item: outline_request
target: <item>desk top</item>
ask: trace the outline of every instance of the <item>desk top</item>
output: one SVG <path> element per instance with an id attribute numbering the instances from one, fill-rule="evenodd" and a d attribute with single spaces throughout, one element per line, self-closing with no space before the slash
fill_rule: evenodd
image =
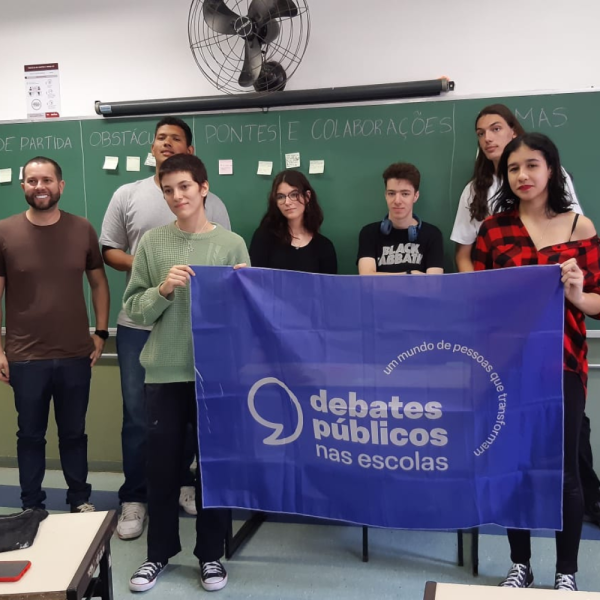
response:
<path id="1" fill-rule="evenodd" d="M 450 584 L 427 582 L 425 590 L 424 600 L 482 600 L 508 600 L 512 599 L 519 600 L 545 600 L 556 599 L 556 591 L 552 589 L 539 589 L 535 588 L 519 589 L 491 586 Z M 600 600 L 600 593 L 582 592 L 576 592 L 573 598 L 577 600 Z"/>
<path id="2" fill-rule="evenodd" d="M 116 520 L 114 511 L 73 514 L 51 514 L 41 523 L 33 545 L 26 549 L 0 553 L 0 561 L 31 560 L 31 567 L 19 582 L 0 582 L 0 599 L 30 596 L 43 599 L 66 598 L 66 592 L 75 578 L 89 551 L 96 553 L 104 542 L 111 537 L 114 527 L 110 525 Z M 92 563 L 97 566 L 99 558 Z M 94 568 L 89 577 L 93 575 Z"/>

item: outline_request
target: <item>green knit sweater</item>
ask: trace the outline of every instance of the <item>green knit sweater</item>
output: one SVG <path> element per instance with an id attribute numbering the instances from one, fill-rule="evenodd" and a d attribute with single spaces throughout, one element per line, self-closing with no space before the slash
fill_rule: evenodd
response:
<path id="1" fill-rule="evenodd" d="M 145 383 L 166 383 L 195 381 L 195 376 L 190 317 L 190 293 L 189 286 L 177 288 L 167 300 L 157 291 L 173 265 L 205 265 L 220 266 L 250 263 L 248 252 L 244 241 L 240 236 L 217 225 L 214 230 L 201 234 L 192 234 L 180 231 L 173 223 L 147 232 L 140 241 L 134 259 L 131 276 L 124 295 L 124 310 L 136 324 L 154 326 L 140 357 L 141 363 L 145 369 Z"/>

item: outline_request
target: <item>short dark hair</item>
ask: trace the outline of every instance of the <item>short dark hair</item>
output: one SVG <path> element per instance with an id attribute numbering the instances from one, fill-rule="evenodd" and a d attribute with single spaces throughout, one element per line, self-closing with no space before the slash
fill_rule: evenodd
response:
<path id="1" fill-rule="evenodd" d="M 384 171 L 383 178 L 386 185 L 389 179 L 403 179 L 409 181 L 414 187 L 415 191 L 419 191 L 420 181 L 421 178 L 419 170 L 413 164 L 400 162 L 391 165 Z"/>
<path id="2" fill-rule="evenodd" d="M 155 138 L 159 128 L 166 125 L 174 126 L 178 127 L 184 131 L 186 139 L 187 147 L 191 146 L 193 142 L 193 137 L 192 132 L 189 126 L 186 122 L 179 118 L 170 116 L 166 116 L 161 119 L 157 124 L 155 130 Z"/>
<path id="3" fill-rule="evenodd" d="M 63 176 L 61 168 L 57 162 L 50 158 L 41 156 L 37 156 L 27 161 L 23 167 L 23 179 L 25 179 L 25 173 L 26 169 L 30 164 L 35 163 L 49 164 L 53 165 L 55 172 L 58 181 L 62 181 Z"/>
<path id="4" fill-rule="evenodd" d="M 496 213 L 518 208 L 520 202 L 512 190 L 508 180 L 508 163 L 510 155 L 522 146 L 526 146 L 532 150 L 540 151 L 543 155 L 547 165 L 551 170 L 551 175 L 548 182 L 548 195 L 546 211 L 558 214 L 570 211 L 572 203 L 566 187 L 566 179 L 561 166 L 559 152 L 556 146 L 549 137 L 540 133 L 527 133 L 512 140 L 505 148 L 498 164 L 498 173 L 501 178 L 501 187 L 493 199 L 494 212 Z"/>
<path id="5" fill-rule="evenodd" d="M 280 184 L 285 183 L 297 189 L 305 199 L 305 210 L 303 216 L 303 226 L 310 233 L 315 235 L 319 232 L 323 219 L 323 213 L 318 201 L 317 194 L 307 178 L 302 172 L 292 169 L 288 169 L 277 174 L 273 182 L 268 201 L 267 211 L 261 221 L 260 226 L 274 235 L 284 244 L 291 244 L 291 237 L 288 221 L 282 213 L 277 203 L 277 191 Z M 307 191 L 309 197 L 307 202 Z"/>
<path id="6" fill-rule="evenodd" d="M 160 167 L 158 175 L 162 190 L 162 180 L 164 175 L 172 173 L 189 173 L 194 181 L 200 186 L 208 181 L 206 168 L 204 164 L 199 158 L 194 155 L 186 154 L 176 154 L 166 159 Z M 204 206 L 206 203 L 206 197 L 204 197 Z"/>

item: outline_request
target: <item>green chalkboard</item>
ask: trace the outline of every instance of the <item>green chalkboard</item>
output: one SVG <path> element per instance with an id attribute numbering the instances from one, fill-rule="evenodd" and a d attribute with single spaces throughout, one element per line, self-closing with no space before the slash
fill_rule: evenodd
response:
<path id="1" fill-rule="evenodd" d="M 393 104 L 277 110 L 185 116 L 185 120 L 193 127 L 196 152 L 207 164 L 211 189 L 224 200 L 230 214 L 233 229 L 249 241 L 264 212 L 272 177 L 257 175 L 258 161 L 273 161 L 273 175 L 285 167 L 285 154 L 300 152 L 302 171 L 308 174 L 309 160 L 325 160 L 325 174 L 309 175 L 325 212 L 323 231 L 335 243 L 342 273 L 356 273 L 357 236 L 362 225 L 382 218 L 386 211 L 381 173 L 393 161 L 412 161 L 422 173 L 421 196 L 415 209 L 421 218 L 440 226 L 446 241 L 446 270 L 453 270 L 453 245 L 449 240 L 459 196 L 471 174 L 476 150 L 473 119 L 482 107 L 493 102 L 503 102 L 516 112 L 526 129 L 547 133 L 558 144 L 564 164 L 572 176 L 583 210 L 600 226 L 600 208 L 595 199 L 598 154 L 593 144 L 600 134 L 600 94 L 592 92 L 565 94 L 460 100 L 450 98 Z M 13 168 L 13 182 L 0 185 L 0 218 L 24 210 L 26 206 L 18 181 L 19 166 L 38 153 L 52 157 L 63 166 L 66 188 L 61 204 L 64 209 L 88 217 L 98 231 L 112 194 L 118 186 L 153 174 L 153 168 L 142 165 L 150 147 L 157 119 L 94 119 L 41 123 L 0 123 L 0 169 Z M 124 275 L 108 269 L 112 295 L 110 324 L 114 327 L 124 287 Z M 218 160 L 233 159 L 233 176 L 218 176 Z M 141 156 L 141 172 L 126 171 L 126 156 Z M 120 158 L 116 172 L 102 169 L 106 155 Z"/>

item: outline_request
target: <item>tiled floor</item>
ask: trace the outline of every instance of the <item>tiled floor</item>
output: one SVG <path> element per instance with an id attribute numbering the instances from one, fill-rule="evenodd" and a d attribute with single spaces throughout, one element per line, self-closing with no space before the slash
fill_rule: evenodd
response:
<path id="1" fill-rule="evenodd" d="M 305 599 L 324 600 L 343 598 L 348 600 L 371 599 L 393 599 L 422 600 L 426 580 L 494 585 L 502 578 L 509 566 L 508 546 L 505 536 L 495 528 L 484 529 L 490 533 L 480 536 L 480 576 L 474 579 L 469 569 L 456 566 L 456 534 L 452 532 L 437 532 L 370 530 L 370 562 L 361 562 L 361 528 L 343 526 L 267 521 L 227 564 L 229 583 L 219 594 L 219 599 Z M 198 565 L 192 553 L 194 534 L 193 518 L 181 515 L 180 530 L 184 550 L 172 561 L 154 589 L 143 595 L 148 598 L 173 600 L 201 597 L 206 593 L 200 587 Z M 145 557 L 145 535 L 137 540 L 125 541 L 114 538 L 112 548 L 115 600 L 129 599 L 128 578 Z M 600 591 L 600 573 L 597 567 L 600 556 L 600 530 L 586 523 L 580 554 L 579 586 L 581 590 Z M 534 556 L 532 563 L 538 587 L 551 587 L 554 573 L 554 540 L 550 537 L 536 537 L 533 544 Z M 92 499 L 102 511 L 116 507 L 116 491 L 121 481 L 121 475 L 94 472 L 90 478 L 95 490 Z M 0 469 L 0 512 L 9 513 L 18 508 L 18 480 L 16 470 Z M 60 472 L 48 472 L 45 485 L 49 492 L 49 509 L 63 509 L 64 483 Z"/>

